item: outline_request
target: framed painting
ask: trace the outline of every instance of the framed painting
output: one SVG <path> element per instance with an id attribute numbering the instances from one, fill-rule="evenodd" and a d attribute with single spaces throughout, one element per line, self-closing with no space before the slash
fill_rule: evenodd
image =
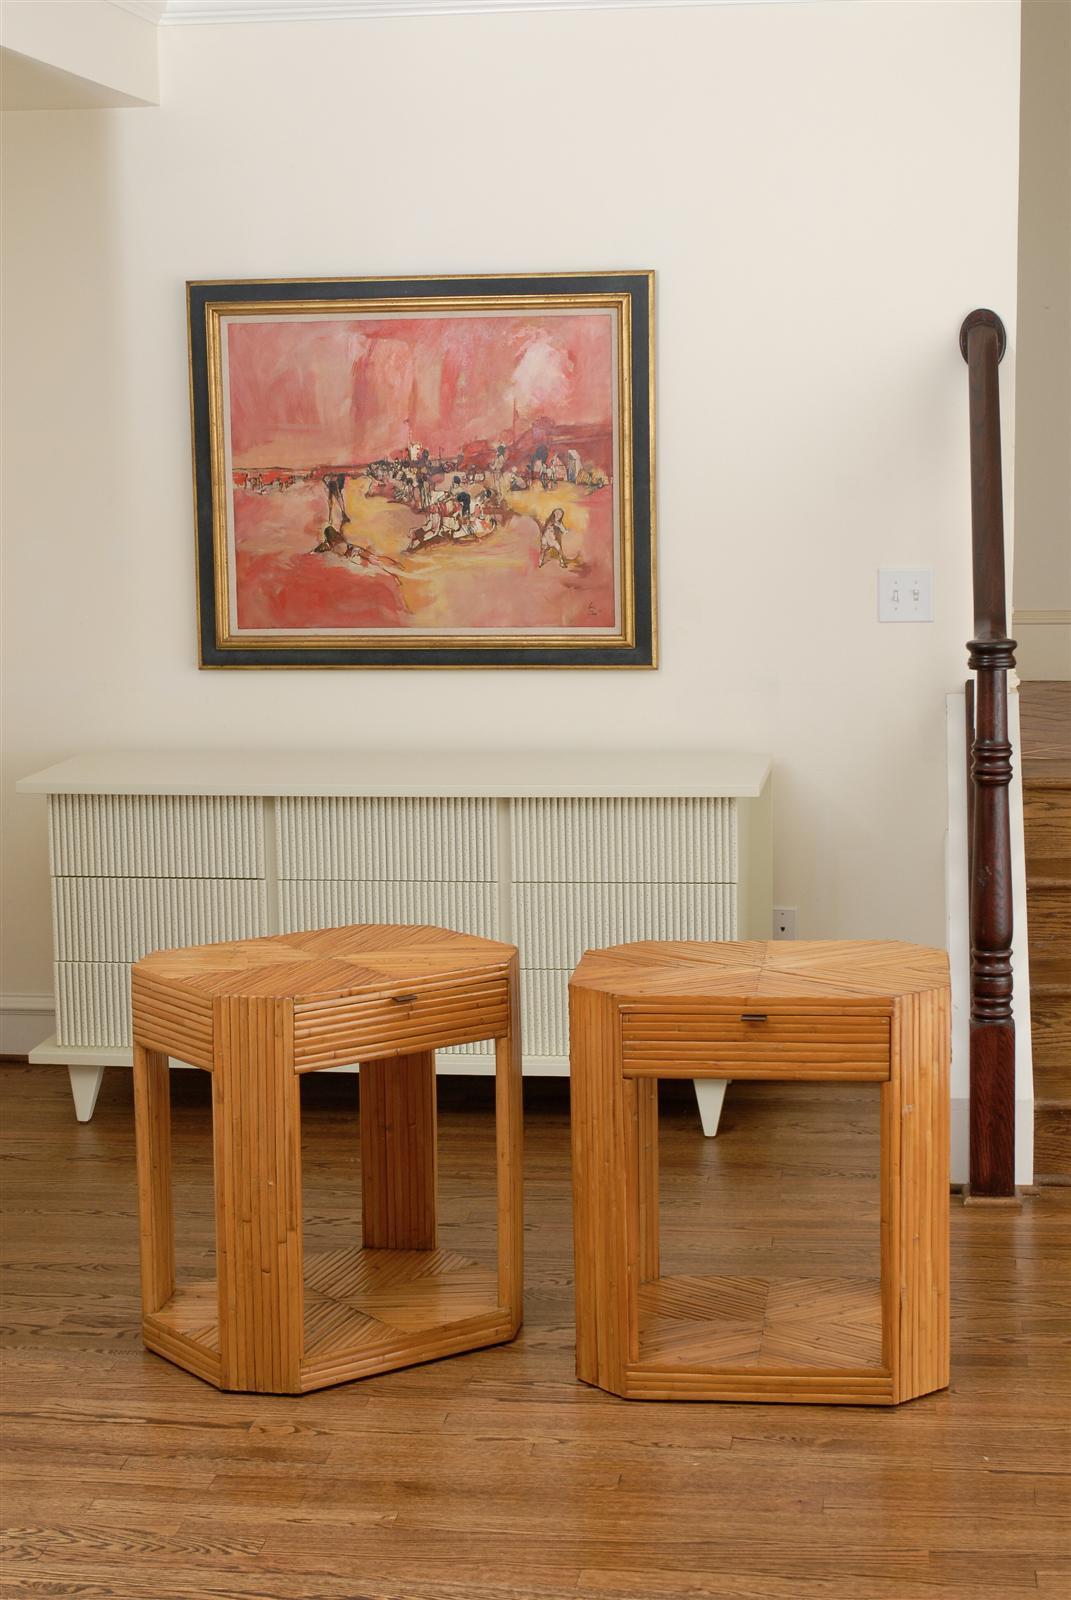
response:
<path id="1" fill-rule="evenodd" d="M 541 276 L 190 282 L 187 286 L 190 351 L 201 666 L 212 668 L 651 667 L 656 665 L 653 438 L 653 273 L 619 272 Z"/>

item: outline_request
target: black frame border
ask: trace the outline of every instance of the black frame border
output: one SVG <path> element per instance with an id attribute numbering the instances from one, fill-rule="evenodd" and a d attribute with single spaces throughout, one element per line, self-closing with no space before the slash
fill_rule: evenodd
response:
<path id="1" fill-rule="evenodd" d="M 358 279 L 202 280 L 187 282 L 192 440 L 194 471 L 200 659 L 201 668 L 384 669 L 454 668 L 472 670 L 503 668 L 656 668 L 656 644 L 653 425 L 653 274 L 645 271 L 577 274 Z M 561 294 L 566 293 L 628 293 L 631 298 L 631 358 L 634 641 L 632 645 L 573 647 L 471 647 L 452 645 L 400 649 L 390 646 L 362 648 L 220 648 L 216 642 L 216 590 L 213 542 L 213 500 L 208 361 L 205 308 L 215 301 L 344 300 L 444 296 Z"/>

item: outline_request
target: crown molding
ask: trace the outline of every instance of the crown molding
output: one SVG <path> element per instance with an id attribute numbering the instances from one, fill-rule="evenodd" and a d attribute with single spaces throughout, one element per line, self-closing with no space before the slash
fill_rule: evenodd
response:
<path id="1" fill-rule="evenodd" d="M 156 24 L 163 20 L 167 10 L 168 0 L 108 0 L 112 5 L 144 20 Z"/>
<path id="2" fill-rule="evenodd" d="M 166 0 L 160 22 L 169 25 L 187 25 L 357 20 L 456 14 L 489 14 L 516 11 L 583 11 L 590 10 L 688 8 L 728 5 L 783 4 L 811 4 L 816 0 Z M 140 0 L 112 0 L 142 14 L 157 8 Z"/>

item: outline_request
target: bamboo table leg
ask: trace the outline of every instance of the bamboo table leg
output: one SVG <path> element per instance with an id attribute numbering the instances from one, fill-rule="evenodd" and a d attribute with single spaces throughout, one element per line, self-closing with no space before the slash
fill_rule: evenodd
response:
<path id="1" fill-rule="evenodd" d="M 148 1316 L 166 1304 L 174 1292 L 175 1280 L 169 1068 L 167 1055 L 135 1043 L 133 1054 L 138 1185 L 142 1310 Z"/>
<path id="2" fill-rule="evenodd" d="M 299 1081 L 293 1066 L 293 1002 L 258 998 L 222 996 L 215 1001 L 213 1102 L 221 1388 L 274 1393 L 295 1392 L 301 1387 L 303 1279 L 301 1212 Z"/>
<path id="3" fill-rule="evenodd" d="M 509 1312 L 512 1332 L 518 1331 L 522 1320 L 523 1282 L 523 1170 L 522 1166 L 523 1100 L 518 959 L 515 955 L 510 964 L 509 1032 L 496 1041 L 496 1161 L 497 1183 L 498 1281 L 499 1304 Z"/>
<path id="4" fill-rule="evenodd" d="M 630 1284 L 630 1267 L 638 1277 L 640 1255 L 635 1162 L 630 1180 L 628 1152 L 635 1149 L 640 1116 L 635 1092 L 627 1096 L 621 1072 L 617 1007 L 614 998 L 594 991 L 574 990 L 570 994 L 571 1079 L 574 1191 L 574 1240 L 577 1317 L 576 1371 L 581 1380 L 623 1394 L 630 1340 L 635 1334 L 635 1283 Z"/>
<path id="5" fill-rule="evenodd" d="M 360 1066 L 360 1118 L 363 1245 L 368 1248 L 405 1249 L 434 1249 L 436 1244 L 436 1196 L 437 1162 L 435 1060 L 434 1051 L 365 1062 Z"/>
<path id="6" fill-rule="evenodd" d="M 637 1080 L 637 1120 L 636 1139 L 638 1154 L 639 1254 L 639 1276 L 642 1281 L 657 1279 L 659 1275 L 659 1159 L 658 1128 L 658 1079 Z"/>

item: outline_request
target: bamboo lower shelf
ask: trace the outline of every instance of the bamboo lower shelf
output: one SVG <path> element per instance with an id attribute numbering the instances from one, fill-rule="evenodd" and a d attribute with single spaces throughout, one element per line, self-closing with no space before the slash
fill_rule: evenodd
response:
<path id="1" fill-rule="evenodd" d="M 790 1398 L 799 1399 L 796 1387 L 801 1380 L 812 1389 L 814 1399 L 893 1398 L 890 1370 L 882 1364 L 882 1315 L 880 1278 L 799 1277 L 769 1280 L 755 1277 L 678 1275 L 650 1280 L 639 1285 L 639 1359 L 628 1366 L 629 1387 L 651 1398 L 743 1399 L 770 1400 L 780 1380 Z"/>
<path id="2" fill-rule="evenodd" d="M 311 1253 L 305 1257 L 304 1309 L 300 1388 L 306 1391 L 506 1340 L 511 1334 L 511 1312 L 499 1304 L 497 1272 L 449 1250 L 357 1249 Z M 205 1363 L 205 1376 L 213 1377 L 220 1365 L 218 1286 L 214 1277 L 179 1287 L 168 1303 L 145 1320 L 145 1342 L 149 1348 L 174 1360 L 176 1349 Z"/>

